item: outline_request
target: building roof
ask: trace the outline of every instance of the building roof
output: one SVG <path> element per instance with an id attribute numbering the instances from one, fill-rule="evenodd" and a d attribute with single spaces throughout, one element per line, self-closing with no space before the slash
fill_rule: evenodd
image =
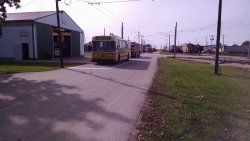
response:
<path id="1" fill-rule="evenodd" d="M 6 22 L 11 22 L 28 21 L 33 21 L 36 23 L 40 23 L 49 25 L 53 26 L 57 26 L 56 13 L 56 11 L 41 11 L 37 12 L 32 12 L 14 13 L 8 13 L 7 15 Z M 84 32 L 83 31 L 71 18 L 66 12 L 62 11 L 61 10 L 59 14 L 61 19 L 60 21 L 61 23 L 61 28 L 68 29 L 68 30 L 72 30 L 80 32 Z"/>
<path id="2" fill-rule="evenodd" d="M 54 11 L 40 11 L 38 12 L 32 12 L 16 13 L 7 13 L 7 16 L 6 21 L 17 21 L 30 20 L 34 20 L 44 17 L 57 13 Z"/>

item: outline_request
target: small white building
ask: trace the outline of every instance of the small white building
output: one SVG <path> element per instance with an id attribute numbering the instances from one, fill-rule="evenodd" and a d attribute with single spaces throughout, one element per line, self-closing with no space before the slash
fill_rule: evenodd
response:
<path id="1" fill-rule="evenodd" d="M 7 18 L 5 22 L 1 27 L 2 33 L 0 36 L 0 58 L 9 59 L 15 59 L 19 60 L 28 59 L 42 59 L 59 57 L 60 53 L 58 43 L 57 24 L 56 11 L 44 11 L 42 12 L 35 12 L 15 13 L 11 13 L 7 14 Z M 63 50 L 63 57 L 78 57 L 84 54 L 84 31 L 70 18 L 68 14 L 61 10 L 60 14 L 60 22 L 62 34 Z"/>

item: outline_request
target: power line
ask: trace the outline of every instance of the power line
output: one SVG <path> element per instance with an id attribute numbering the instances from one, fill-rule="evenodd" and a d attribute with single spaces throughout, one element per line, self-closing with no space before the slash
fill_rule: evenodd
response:
<path id="1" fill-rule="evenodd" d="M 111 18 L 113 19 L 111 20 L 117 20 L 120 22 L 118 23 L 120 26 L 120 23 L 125 22 L 116 16 L 111 12 L 101 5 L 99 6 L 107 13 L 105 15 Z M 126 26 L 127 31 L 129 31 L 131 33 L 136 33 L 136 31 L 134 30 L 132 30 L 127 27 Z"/>
<path id="2" fill-rule="evenodd" d="M 122 20 L 113 14 L 101 5 L 100 6 L 101 8 L 108 13 L 121 22 L 124 22 Z"/>
<path id="3" fill-rule="evenodd" d="M 26 7 L 35 1 L 36 0 L 31 0 L 23 6 L 22 6 L 17 10 L 19 11 Z"/>
<path id="4" fill-rule="evenodd" d="M 178 32 L 196 32 L 205 30 L 209 30 L 209 28 L 215 28 L 217 24 L 209 24 L 211 25 L 206 25 L 194 28 L 190 28 L 181 30 Z M 232 21 L 235 22 L 237 22 L 236 19 L 244 20 L 243 21 L 243 22 L 248 20 L 249 17 L 245 17 L 245 16 L 250 15 L 250 13 L 245 13 L 237 17 L 229 19 L 222 21 L 223 26 L 224 25 L 227 24 Z M 236 24 L 238 23 L 234 23 Z M 245 19 L 242 19 L 243 18 Z"/>
<path id="5" fill-rule="evenodd" d="M 115 19 L 111 16 L 99 9 L 94 5 L 93 6 L 94 8 L 99 11 L 99 12 L 107 17 L 113 21 L 113 22 L 118 24 L 119 25 L 121 24 Z"/>
<path id="6" fill-rule="evenodd" d="M 96 5 L 96 4 L 100 5 L 101 4 L 114 3 L 128 2 L 141 1 L 139 0 L 128 0 L 114 1 L 97 1 L 93 2 L 89 1 L 80 0 L 78 1 L 86 2 L 91 5 Z"/>
<path id="7" fill-rule="evenodd" d="M 95 9 L 106 17 L 113 21 L 113 22 L 117 24 L 117 29 L 119 24 L 119 29 L 120 27 L 120 26 L 123 21 L 109 11 L 101 5 L 99 6 L 103 9 L 101 9 L 94 5 L 91 6 L 94 6 Z M 127 31 L 133 34 L 136 33 L 136 32 L 127 28 Z M 83 2 L 85 1 L 80 1 Z M 121 22 L 118 22 L 119 21 Z"/>

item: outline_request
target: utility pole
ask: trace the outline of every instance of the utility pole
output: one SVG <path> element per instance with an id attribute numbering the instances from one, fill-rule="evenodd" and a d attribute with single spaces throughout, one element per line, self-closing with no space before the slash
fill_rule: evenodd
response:
<path id="1" fill-rule="evenodd" d="M 175 30 L 175 34 L 174 47 L 174 60 L 176 57 L 176 42 L 177 38 L 176 40 L 177 36 L 177 21 L 176 23 Z"/>
<path id="2" fill-rule="evenodd" d="M 216 50 L 215 63 L 215 74 L 218 75 L 219 75 L 219 53 L 220 42 L 221 26 L 221 22 L 222 6 L 222 0 L 219 0 L 219 6 L 218 17 L 217 32 L 216 46 Z"/>
<path id="3" fill-rule="evenodd" d="M 106 32 L 104 27 L 104 35 L 105 37 L 105 32 Z"/>
<path id="4" fill-rule="evenodd" d="M 212 43 L 214 39 L 213 35 L 212 34 L 210 39 L 211 43 L 211 45 L 212 47 Z"/>
<path id="5" fill-rule="evenodd" d="M 249 39 L 249 44 L 248 53 L 248 57 L 250 60 L 250 41 Z"/>
<path id="6" fill-rule="evenodd" d="M 208 46 L 207 35 L 206 37 L 206 46 Z"/>
<path id="7" fill-rule="evenodd" d="M 224 41 L 225 34 L 223 34 L 223 45 L 221 47 L 221 52 L 223 50 L 224 46 L 225 46 Z"/>
<path id="8" fill-rule="evenodd" d="M 138 32 L 138 44 L 140 44 L 140 32 Z"/>
<path id="9" fill-rule="evenodd" d="M 123 40 L 124 34 L 123 21 L 122 23 L 121 32 L 121 36 Z"/>
<path id="10" fill-rule="evenodd" d="M 223 46 L 224 44 L 224 38 L 225 34 L 223 34 Z"/>
<path id="11" fill-rule="evenodd" d="M 205 50 L 209 49 L 208 48 L 208 37 L 206 35 L 206 46 Z"/>
<path id="12" fill-rule="evenodd" d="M 171 47 L 170 38 L 170 33 L 169 35 L 169 51 Z"/>
<path id="13" fill-rule="evenodd" d="M 63 50 L 62 41 L 62 37 L 60 23 L 59 10 L 58 1 L 62 1 L 60 0 L 56 0 L 56 7 L 57 21 L 57 29 L 59 38 L 58 43 L 60 50 L 60 67 L 63 68 L 64 68 L 63 57 Z"/>

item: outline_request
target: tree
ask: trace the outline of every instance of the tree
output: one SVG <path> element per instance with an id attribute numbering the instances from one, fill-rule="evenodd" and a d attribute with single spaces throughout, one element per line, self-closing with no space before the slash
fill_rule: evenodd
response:
<path id="1" fill-rule="evenodd" d="M 4 21 L 5 19 L 6 17 L 7 19 L 7 15 L 6 12 L 7 14 L 6 5 L 8 5 L 9 7 L 13 7 L 17 8 L 15 9 L 20 8 L 20 1 L 22 0 L 0 0 L 0 23 Z"/>
<path id="2" fill-rule="evenodd" d="M 245 46 L 249 46 L 250 41 L 245 41 L 240 45 Z"/>

